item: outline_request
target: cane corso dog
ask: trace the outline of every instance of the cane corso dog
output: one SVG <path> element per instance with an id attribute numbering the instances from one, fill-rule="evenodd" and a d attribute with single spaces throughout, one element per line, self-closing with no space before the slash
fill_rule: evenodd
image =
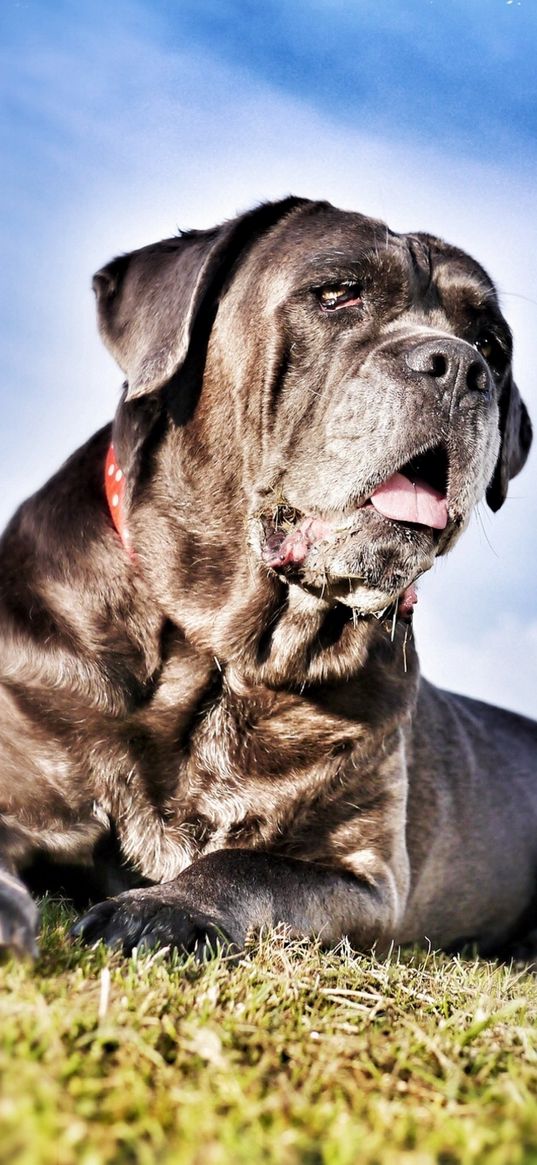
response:
<path id="1" fill-rule="evenodd" d="M 537 854 L 537 725 L 514 714 L 438 690 L 419 678 L 412 628 L 416 580 L 453 546 L 481 498 L 497 511 L 528 453 L 532 428 L 511 374 L 511 337 L 489 276 L 472 258 L 428 233 L 394 234 L 384 223 L 319 202 L 290 198 L 255 209 L 215 229 L 182 234 L 112 260 L 94 278 L 101 336 L 126 375 L 115 421 L 95 435 L 16 513 L 1 542 L 0 833 L 0 936 L 4 947 L 34 952 L 37 911 L 28 889 L 37 859 L 80 866 L 80 879 L 103 874 L 102 897 L 73 929 L 84 940 L 132 949 L 166 945 L 203 956 L 218 943 L 240 951 L 248 934 L 275 923 L 333 946 L 346 935 L 357 950 L 417 941 L 447 948 L 470 941 L 490 953 L 531 931 Z"/>

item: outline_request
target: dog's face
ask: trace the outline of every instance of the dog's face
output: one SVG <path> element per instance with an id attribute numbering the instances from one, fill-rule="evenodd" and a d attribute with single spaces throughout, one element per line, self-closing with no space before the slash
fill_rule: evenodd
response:
<path id="1" fill-rule="evenodd" d="M 258 563 L 325 599 L 339 600 L 365 613 L 381 611 L 398 599 L 411 607 L 410 585 L 453 545 L 477 502 L 487 494 L 493 510 L 503 502 L 508 481 L 523 465 L 532 436 L 527 415 L 510 375 L 511 337 L 487 273 L 467 255 L 427 235 L 396 235 L 379 222 L 323 204 L 301 202 L 256 212 L 266 217 L 256 231 L 255 213 L 218 232 L 193 238 L 186 260 L 173 255 L 172 241 L 143 251 L 109 266 L 97 278 L 103 335 L 129 375 L 132 397 L 154 390 L 176 376 L 201 318 L 208 319 L 204 382 L 198 408 L 215 429 L 231 415 L 240 447 L 240 490 L 249 546 Z M 222 460 L 230 457 L 229 436 L 222 444 Z"/>

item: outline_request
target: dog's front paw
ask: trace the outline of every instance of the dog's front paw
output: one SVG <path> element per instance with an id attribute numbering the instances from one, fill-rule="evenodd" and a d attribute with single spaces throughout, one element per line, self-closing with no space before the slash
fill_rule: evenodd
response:
<path id="1" fill-rule="evenodd" d="M 7 951 L 33 958 L 38 954 L 36 938 L 38 926 L 38 912 L 37 907 L 23 884 L 14 876 L 2 870 L 0 874 L 0 952 Z"/>
<path id="2" fill-rule="evenodd" d="M 182 902 L 180 896 L 166 897 L 159 886 L 146 890 L 128 891 L 95 906 L 71 928 L 71 935 L 91 945 L 102 939 L 108 946 L 120 948 L 124 954 L 130 954 L 133 949 L 146 950 L 158 947 L 169 947 L 187 954 L 194 953 L 198 961 L 204 961 L 219 949 L 237 954 L 243 946 L 244 935 L 232 932 L 228 922 L 208 915 Z"/>

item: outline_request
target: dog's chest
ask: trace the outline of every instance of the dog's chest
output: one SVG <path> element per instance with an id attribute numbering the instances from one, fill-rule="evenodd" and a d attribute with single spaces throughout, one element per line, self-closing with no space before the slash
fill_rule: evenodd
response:
<path id="1" fill-rule="evenodd" d="M 314 713 L 299 700 L 275 695 L 239 699 L 226 692 L 208 711 L 192 736 L 184 786 L 189 789 L 196 811 L 212 826 L 210 844 L 237 842 L 247 845 L 273 840 L 296 814 L 299 806 L 312 805 L 341 766 L 341 756 L 352 743 L 342 739 L 341 726 L 335 727 L 329 717 Z"/>
<path id="2" fill-rule="evenodd" d="M 177 758 L 175 781 L 156 816 L 135 814 L 123 846 L 145 875 L 158 881 L 172 878 L 199 856 L 220 848 L 271 848 L 313 859 L 328 856 L 347 825 L 360 815 L 354 790 L 357 778 L 357 755 L 362 753 L 364 730 L 360 724 L 319 711 L 302 698 L 265 692 L 247 697 L 226 691 L 197 718 Z M 362 792 L 367 801 L 369 782 L 365 781 Z M 362 755 L 360 769 L 369 767 Z"/>

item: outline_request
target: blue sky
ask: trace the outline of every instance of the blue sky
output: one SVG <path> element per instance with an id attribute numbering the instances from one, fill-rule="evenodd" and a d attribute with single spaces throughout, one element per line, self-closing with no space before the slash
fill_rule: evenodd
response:
<path id="1" fill-rule="evenodd" d="M 81 4 L 76 0 L 3 0 L 0 12 L 0 53 L 2 181 L 0 196 L 4 284 L 0 317 L 3 488 L 0 497 L 0 521 L 114 410 L 121 377 L 97 339 L 90 285 L 92 272 L 113 255 L 188 226 L 207 226 L 263 199 L 295 192 L 385 218 L 394 229 L 429 229 L 472 251 L 496 279 L 515 337 L 517 378 L 537 419 L 536 350 L 537 321 L 535 196 L 537 173 L 537 6 L 533 0 L 268 0 L 121 0 Z M 421 586 L 417 625 L 424 671 L 437 681 L 537 715 L 537 617 L 534 577 L 537 573 L 537 454 L 513 485 L 510 500 L 495 518 L 482 508 L 460 547 Z"/>
<path id="2" fill-rule="evenodd" d="M 486 159 L 499 150 L 522 160 L 524 151 L 534 143 L 537 126 L 537 70 L 527 42 L 536 43 L 537 11 L 530 1 L 509 4 L 502 0 L 421 0 L 383 3 L 375 0 L 313 0 L 309 3 L 247 0 L 217 0 L 206 4 L 190 1 L 162 5 L 163 25 L 176 45 L 186 36 L 192 45 L 217 44 L 220 58 L 232 65 L 248 68 L 254 75 L 299 98 L 305 98 L 322 113 L 336 116 L 339 123 L 356 127 L 358 118 L 365 117 L 369 128 L 381 134 L 397 132 L 411 142 L 440 135 L 456 149 Z"/>

